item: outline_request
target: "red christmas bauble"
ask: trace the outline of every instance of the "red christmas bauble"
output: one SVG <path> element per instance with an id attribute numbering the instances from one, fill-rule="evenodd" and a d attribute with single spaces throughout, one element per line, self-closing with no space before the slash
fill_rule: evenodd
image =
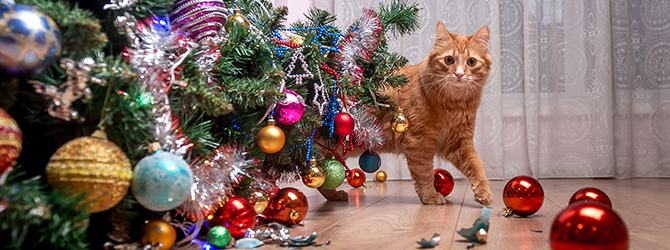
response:
<path id="1" fill-rule="evenodd" d="M 234 195 L 232 195 L 227 202 L 220 207 L 218 209 L 212 216 L 209 221 L 210 223 L 210 228 L 217 225 L 226 227 L 230 233 L 235 238 L 239 238 L 243 237 L 245 233 L 244 230 L 251 228 L 252 230 L 255 225 L 256 215 L 254 207 L 251 203 L 242 197 Z"/>
<path id="2" fill-rule="evenodd" d="M 354 120 L 349 114 L 345 113 L 339 113 L 335 116 L 334 121 L 334 132 L 339 135 L 341 136 L 345 136 L 349 134 L 354 131 L 355 124 Z"/>
<path id="3" fill-rule="evenodd" d="M 560 213 L 555 219 L 552 226 L 550 236 L 550 243 L 553 250 L 583 249 L 596 250 L 623 250 L 628 249 L 628 235 L 627 230 L 622 220 L 614 211 L 599 203 L 577 203 L 569 206 Z"/>
<path id="4" fill-rule="evenodd" d="M 14 119 L 2 109 L 0 109 L 0 175 L 6 171 L 10 167 L 15 165 L 20 153 L 22 149 L 22 133 Z"/>
<path id="5" fill-rule="evenodd" d="M 569 201 L 569 205 L 576 203 L 582 203 L 580 202 L 588 203 L 599 202 L 605 205 L 611 209 L 612 207 L 611 201 L 609 197 L 601 190 L 597 188 L 593 187 L 587 187 L 579 190 L 573 194 Z"/>
<path id="6" fill-rule="evenodd" d="M 453 177 L 447 170 L 443 169 L 435 169 L 434 172 L 434 180 L 435 178 L 434 184 L 436 191 L 440 193 L 445 196 L 449 195 L 452 191 L 454 186 L 454 181 Z"/>
<path id="7" fill-rule="evenodd" d="M 300 223 L 305 217 L 308 211 L 308 204 L 306 196 L 299 190 L 295 188 L 288 187 L 280 189 L 271 199 L 267 209 L 273 221 L 275 221 L 285 225 L 292 225 Z"/>
<path id="8" fill-rule="evenodd" d="M 506 184 L 503 190 L 503 201 L 506 207 L 512 210 L 512 213 L 521 216 L 528 216 L 537 212 L 543 204 L 544 196 L 543 188 L 537 180 L 529 176 L 522 175 L 513 178 Z"/>
<path id="9" fill-rule="evenodd" d="M 366 177 L 365 172 L 364 172 L 360 169 L 352 169 L 346 176 L 347 181 L 351 186 L 356 188 L 361 186 L 365 183 Z"/>

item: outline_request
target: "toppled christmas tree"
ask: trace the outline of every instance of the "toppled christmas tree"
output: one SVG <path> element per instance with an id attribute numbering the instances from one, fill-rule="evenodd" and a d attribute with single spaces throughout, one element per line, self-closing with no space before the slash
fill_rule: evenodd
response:
<path id="1" fill-rule="evenodd" d="M 48 195 L 50 188 L 33 187 L 31 192 L 3 191 L 29 184 L 13 177 L 0 194 L 4 206 L 16 206 L 16 201 L 26 200 L 20 209 L 10 207 L 1 212 L 3 236 L 8 248 L 28 248 L 54 244 L 53 248 L 75 249 L 93 241 L 91 247 L 98 249 L 105 240 L 125 243 L 137 240 L 142 220 L 167 217 L 201 223 L 233 195 L 242 196 L 257 208 L 254 197 L 267 200 L 277 191 L 276 181 L 297 181 L 320 151 L 332 151 L 339 160 L 354 147 L 377 149 L 385 143 L 385 132 L 373 114 L 381 109 L 395 108 L 380 91 L 385 88 L 402 86 L 407 83 L 406 77 L 394 73 L 408 62 L 403 56 L 390 52 L 387 45 L 387 37 L 406 34 L 417 28 L 417 5 L 395 0 L 371 10 L 364 9 L 360 18 L 344 31 L 334 26 L 335 16 L 323 10 L 313 9 L 306 16 L 306 21 L 283 26 L 288 9 L 274 7 L 267 1 L 224 1 L 220 0 L 184 1 L 151 0 L 141 1 L 114 1 L 106 4 L 82 2 L 82 6 L 97 8 L 91 12 L 64 2 L 27 0 L 16 2 L 41 11 L 54 20 L 39 28 L 58 35 L 59 42 L 32 47 L 18 35 L 22 30 L 3 31 L 3 54 L 15 56 L 1 61 L 5 77 L 0 78 L 0 106 L 16 119 L 24 135 L 24 148 L 17 162 L 28 176 L 43 175 L 59 195 Z M 46 222 L 62 227 L 64 223 L 76 223 L 75 234 L 49 230 L 40 236 L 32 236 L 6 225 L 39 225 Z M 149 175 L 159 173 L 150 162 L 148 172 L 141 172 L 149 161 L 175 163 L 165 168 L 169 176 L 181 163 L 184 173 L 160 178 L 174 177 L 174 183 L 154 183 Z M 106 188 L 122 195 L 106 192 L 112 209 L 96 211 L 100 196 L 91 197 L 92 189 Z M 70 210 L 52 208 L 50 216 L 30 217 L 38 222 L 26 222 L 26 217 L 14 214 L 41 208 L 69 206 Z M 132 177 L 124 162 L 117 157 L 107 162 L 94 161 L 106 157 L 117 145 L 135 169 Z M 15 51 L 37 51 L 43 53 L 42 62 L 23 65 L 30 58 Z M 12 21 L 22 21 L 19 16 L 5 15 L 0 20 L 0 29 Z M 200 226 L 184 227 L 184 235 L 196 236 Z M 83 146 L 61 146 L 78 137 L 85 139 Z M 116 145 L 102 147 L 101 152 L 84 152 L 88 148 L 97 148 L 108 140 Z M 2 13 L 20 12 L 22 7 L 2 6 Z M 169 202 L 149 199 L 161 195 L 170 196 Z M 75 194 L 74 189 L 89 189 L 88 196 Z M 88 218 L 91 211 L 89 229 L 77 222 Z M 109 19 L 101 23 L 94 18 L 94 12 Z M 187 183 L 186 188 L 172 190 L 175 183 Z M 33 195 L 42 195 L 41 201 L 28 202 Z M 288 224 L 295 224 L 305 216 L 301 213 Z M 169 158 L 155 156 L 162 152 Z M 25 237 L 39 237 L 34 242 Z M 97 129 L 103 131 L 89 137 Z M 159 153 L 147 153 L 148 148 Z"/>

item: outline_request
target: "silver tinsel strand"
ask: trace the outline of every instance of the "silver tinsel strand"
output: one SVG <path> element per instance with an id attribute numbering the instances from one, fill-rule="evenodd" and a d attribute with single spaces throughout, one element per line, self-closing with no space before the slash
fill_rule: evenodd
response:
<path id="1" fill-rule="evenodd" d="M 217 206 L 225 201 L 228 196 L 232 194 L 233 188 L 239 185 L 240 181 L 245 177 L 249 176 L 246 171 L 250 167 L 261 163 L 256 159 L 246 159 L 246 153 L 242 146 L 227 144 L 216 149 L 206 158 L 193 165 L 191 169 L 194 175 L 194 182 L 191 188 L 191 194 L 189 199 L 177 209 L 181 213 L 192 219 L 203 219 L 211 212 L 215 211 Z"/>
<path id="2" fill-rule="evenodd" d="M 349 114 L 354 118 L 356 130 L 354 132 L 354 144 L 358 147 L 362 147 L 372 151 L 379 149 L 385 145 L 387 140 L 386 134 L 382 124 L 378 121 L 376 116 L 372 113 L 372 109 L 367 107 L 353 107 L 349 109 Z"/>

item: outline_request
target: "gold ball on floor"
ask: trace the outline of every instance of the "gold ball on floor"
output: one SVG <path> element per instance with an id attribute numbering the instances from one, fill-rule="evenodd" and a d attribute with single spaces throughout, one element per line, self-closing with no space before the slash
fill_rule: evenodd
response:
<path id="1" fill-rule="evenodd" d="M 142 232 L 140 238 L 138 242 L 143 245 L 149 244 L 153 246 L 159 243 L 164 245 L 158 249 L 161 250 L 166 250 L 171 249 L 176 239 L 176 231 L 174 227 L 167 222 L 158 218 L 153 220 L 149 221 L 142 226 Z"/>
<path id="2" fill-rule="evenodd" d="M 52 156 L 46 168 L 47 180 L 50 186 L 57 190 L 63 191 L 71 195 L 82 193 L 86 194 L 83 202 L 88 204 L 86 211 L 90 213 L 102 212 L 115 206 L 127 194 L 132 173 L 131 165 L 129 160 L 118 146 L 105 138 L 104 132 L 98 131 L 92 136 L 79 137 L 61 146 Z"/>
<path id="3" fill-rule="evenodd" d="M 303 170 L 302 179 L 304 184 L 309 187 L 313 188 L 317 188 L 321 186 L 325 181 L 326 179 L 326 175 L 323 168 L 322 168 L 318 166 L 310 166 L 305 170 Z"/>
<path id="4" fill-rule="evenodd" d="M 387 178 L 387 174 L 383 171 L 380 171 L 376 173 L 375 181 L 380 182 L 384 182 Z"/>

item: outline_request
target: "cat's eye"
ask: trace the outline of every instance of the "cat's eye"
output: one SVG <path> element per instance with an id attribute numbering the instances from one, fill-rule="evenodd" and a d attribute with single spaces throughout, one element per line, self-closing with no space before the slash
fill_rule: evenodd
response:
<path id="1" fill-rule="evenodd" d="M 454 64 L 455 61 L 453 57 L 451 56 L 449 56 L 445 58 L 445 61 L 447 65 L 451 65 Z"/>
<path id="2" fill-rule="evenodd" d="M 477 60 L 473 58 L 471 58 L 467 61 L 467 65 L 470 67 L 472 67 L 476 65 Z"/>

